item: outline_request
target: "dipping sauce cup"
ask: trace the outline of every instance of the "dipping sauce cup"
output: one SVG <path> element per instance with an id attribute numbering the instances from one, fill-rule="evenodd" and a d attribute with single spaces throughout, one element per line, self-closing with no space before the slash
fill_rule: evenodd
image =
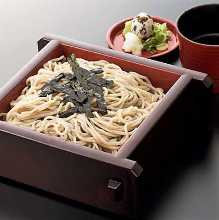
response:
<path id="1" fill-rule="evenodd" d="M 179 43 L 180 53 L 180 59 L 183 67 L 207 73 L 213 79 L 214 83 L 214 92 L 217 93 L 219 92 L 219 4 L 209 4 L 207 5 L 203 5 L 192 8 L 184 12 L 178 19 L 177 23 Z"/>

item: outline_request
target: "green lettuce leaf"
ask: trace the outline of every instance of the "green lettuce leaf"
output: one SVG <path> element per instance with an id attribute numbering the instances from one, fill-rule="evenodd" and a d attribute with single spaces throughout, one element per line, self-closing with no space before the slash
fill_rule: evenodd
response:
<path id="1" fill-rule="evenodd" d="M 143 49 L 148 51 L 153 52 L 157 50 L 164 50 L 168 48 L 168 42 L 170 35 L 170 33 L 167 28 L 166 23 L 161 24 L 154 22 L 153 27 L 153 32 L 152 36 L 145 41 L 143 43 Z"/>

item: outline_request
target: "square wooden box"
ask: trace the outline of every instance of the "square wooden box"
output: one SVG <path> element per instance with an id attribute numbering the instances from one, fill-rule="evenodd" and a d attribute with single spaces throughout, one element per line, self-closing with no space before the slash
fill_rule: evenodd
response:
<path id="1" fill-rule="evenodd" d="M 89 60 L 98 60 L 103 59 L 116 64 L 125 70 L 132 71 L 148 76 L 154 85 L 163 88 L 166 94 L 162 101 L 146 120 L 141 124 L 137 131 L 115 155 L 79 146 L 73 143 L 67 143 L 58 138 L 45 135 L 25 128 L 19 127 L 4 121 L 0 121 L 0 176 L 76 201 L 114 213 L 135 218 L 139 215 L 141 207 L 143 191 L 145 191 L 144 182 L 151 184 L 162 174 L 165 164 L 174 165 L 171 161 L 182 152 L 191 153 L 191 143 L 201 142 L 200 136 L 204 135 L 209 93 L 212 84 L 206 74 L 197 72 L 142 58 L 100 47 L 51 35 L 46 35 L 38 43 L 40 51 L 0 90 L 0 112 L 7 112 L 9 108 L 9 103 L 16 98 L 24 87 L 26 79 L 31 75 L 36 74 L 38 69 L 46 62 L 51 59 L 63 55 L 67 55 L 73 52 L 76 56 Z"/>

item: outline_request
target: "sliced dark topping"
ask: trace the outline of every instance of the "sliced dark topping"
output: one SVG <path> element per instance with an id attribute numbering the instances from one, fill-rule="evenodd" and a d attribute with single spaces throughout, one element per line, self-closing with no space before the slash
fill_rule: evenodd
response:
<path id="1" fill-rule="evenodd" d="M 39 95 L 41 97 L 46 97 L 46 96 L 51 94 L 55 91 L 47 84 L 45 85 L 41 88 L 41 91 Z"/>
<path id="2" fill-rule="evenodd" d="M 59 113 L 59 117 L 61 118 L 65 118 L 70 116 L 77 112 L 77 109 L 74 107 L 71 108 L 63 112 Z"/>
<path id="3" fill-rule="evenodd" d="M 72 102 L 75 106 L 63 112 L 59 113 L 59 117 L 63 118 L 71 115 L 75 113 L 85 113 L 89 117 L 93 117 L 92 111 L 97 111 L 102 114 L 106 114 L 107 112 L 106 102 L 105 101 L 103 91 L 103 87 L 110 88 L 113 86 L 113 81 L 102 78 L 99 74 L 103 73 L 103 69 L 99 68 L 93 69 L 89 71 L 79 66 L 74 55 L 72 54 L 66 58 L 67 61 L 70 65 L 73 73 L 61 73 L 41 88 L 40 97 L 45 97 L 50 94 L 57 93 L 64 93 L 65 95 L 63 99 L 63 103 Z M 91 108 L 91 103 L 94 97 L 96 100 L 96 108 L 94 109 Z"/>
<path id="4" fill-rule="evenodd" d="M 90 70 L 90 72 L 97 74 L 99 74 L 103 73 L 103 69 L 101 68 L 98 68 Z"/>

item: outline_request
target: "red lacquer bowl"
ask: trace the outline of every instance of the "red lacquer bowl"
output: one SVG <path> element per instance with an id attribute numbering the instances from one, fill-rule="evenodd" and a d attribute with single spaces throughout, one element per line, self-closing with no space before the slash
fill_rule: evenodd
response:
<path id="1" fill-rule="evenodd" d="M 166 23 L 167 25 L 167 27 L 171 33 L 170 39 L 168 42 L 168 49 L 167 49 L 163 51 L 149 52 L 144 50 L 141 55 L 142 57 L 149 58 L 154 58 L 165 55 L 165 54 L 169 53 L 177 48 L 179 44 L 177 36 L 177 29 L 174 23 L 166 19 L 158 17 L 152 17 L 153 20 L 158 23 Z M 112 49 L 119 51 L 123 51 L 122 49 L 124 42 L 124 37 L 122 33 L 126 21 L 133 19 L 133 17 L 128 17 L 116 23 L 109 28 L 106 35 L 106 39 L 108 46 Z"/>
<path id="2" fill-rule="evenodd" d="M 219 4 L 210 4 L 206 5 L 197 6 L 186 11 L 180 16 L 177 22 L 179 43 L 180 55 L 180 59 L 183 66 L 184 67 L 206 73 L 213 79 L 215 83 L 214 90 L 215 93 L 219 93 L 219 28 Z M 212 34 L 218 35 L 218 39 L 217 43 L 213 38 L 208 38 L 207 44 L 203 42 L 198 41 L 201 37 L 212 36 Z"/>

